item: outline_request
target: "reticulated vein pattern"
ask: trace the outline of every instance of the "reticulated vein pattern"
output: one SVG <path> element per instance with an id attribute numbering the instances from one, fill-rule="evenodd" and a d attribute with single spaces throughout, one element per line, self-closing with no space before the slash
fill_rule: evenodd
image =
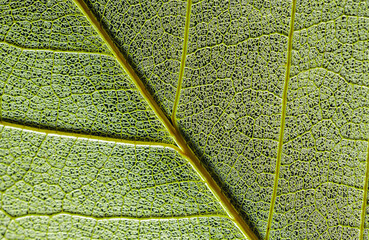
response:
<path id="1" fill-rule="evenodd" d="M 187 56 L 180 101 L 177 114 L 178 123 L 189 143 L 219 183 L 243 216 L 263 239 L 266 230 L 273 187 L 281 118 L 281 108 L 283 88 L 285 78 L 287 55 L 287 46 L 291 1 L 277 1 L 267 2 L 219 1 L 205 0 L 203 1 L 194 1 L 191 10 L 191 14 Z"/>
<path id="2" fill-rule="evenodd" d="M 81 51 L 101 53 L 110 53 L 100 36 L 94 30 L 87 20 L 71 0 L 51 0 L 47 1 L 39 0 L 2 0 L 0 3 L 0 42 L 5 42 L 26 48 L 37 49 L 50 49 L 70 51 Z"/>
<path id="3" fill-rule="evenodd" d="M 277 194 L 272 221 L 270 239 L 359 239 L 369 135 L 368 128 L 369 108 L 367 70 L 368 61 L 367 56 L 367 3 L 357 4 L 351 1 L 318 1 L 315 5 L 308 1 L 297 1 L 292 47 L 292 61 L 287 96 L 287 106 L 280 172 L 278 182 Z"/>
<path id="4" fill-rule="evenodd" d="M 118 219 L 102 219 L 100 220 L 65 214 L 56 215 L 51 217 L 47 216 L 32 216 L 14 219 L 10 219 L 0 212 L 0 222 L 6 224 L 7 228 L 4 235 L 8 239 L 77 239 L 81 239 L 86 240 L 90 239 L 117 240 L 125 239 L 129 240 L 142 239 L 183 239 L 185 240 L 198 239 L 204 240 L 211 239 L 219 240 L 224 239 L 244 239 L 232 222 L 228 219 L 216 217 L 204 217 L 185 219 L 162 220 L 148 221 L 141 221 Z"/>
<path id="5" fill-rule="evenodd" d="M 9 216 L 17 218 L 30 215 L 49 215 L 63 213 L 101 218 L 108 217 L 152 218 L 159 217 L 177 217 L 209 215 L 226 216 L 221 207 L 217 201 L 188 163 L 173 150 L 168 148 L 127 145 L 101 141 L 49 135 L 6 127 L 1 127 L 0 138 L 0 209 Z"/>
<path id="6" fill-rule="evenodd" d="M 0 238 L 13 239 L 244 239 L 217 199 L 210 192 L 206 184 L 181 155 L 192 155 L 174 145 L 172 138 L 183 140 L 175 133 L 171 136 L 159 120 L 163 121 L 171 132 L 177 132 L 163 116 L 171 116 L 178 86 L 179 72 L 184 73 L 177 111 L 172 119 L 188 143 L 242 216 L 260 238 L 279 239 L 356 239 L 369 237 L 369 190 L 365 187 L 368 180 L 369 100 L 369 4 L 364 1 L 314 0 L 233 0 L 229 1 L 203 0 L 184 1 L 178 0 L 56 0 L 0 0 L 0 118 L 7 127 L 0 125 Z M 113 41 L 138 75 L 130 80 L 100 37 L 111 45 Z M 97 32 L 78 8 L 83 1 L 97 18 L 89 16 L 89 21 L 102 23 Z M 185 21 L 189 19 L 188 42 L 184 48 Z M 136 87 L 132 80 L 143 83 L 148 91 Z M 118 50 L 113 48 L 122 65 L 126 64 Z M 72 136 L 77 132 L 95 139 L 88 139 Z M 9 126 L 31 126 L 26 131 Z M 123 144 L 139 140 L 141 145 Z M 363 204 L 364 193 L 368 195 L 367 205 Z M 186 64 L 181 66 L 182 53 Z M 154 106 L 158 117 L 148 105 Z M 47 130 L 57 130 L 62 136 Z"/>
<path id="7" fill-rule="evenodd" d="M 172 142 L 171 138 L 126 74 L 113 57 L 99 54 L 73 53 L 46 51 L 23 50 L 5 43 L 0 43 L 0 91 L 2 91 L 1 102 L 1 118 L 5 120 L 44 128 L 76 132 L 134 140 L 142 140 Z"/>
<path id="8" fill-rule="evenodd" d="M 108 32 L 112 39 L 133 67 L 140 78 L 146 85 L 146 87 L 153 96 L 155 100 L 169 117 L 172 111 L 175 98 L 179 75 L 183 43 L 186 11 L 186 2 L 181 0 L 159 1 L 146 0 L 142 1 L 134 0 L 125 1 L 115 0 L 85 0 L 86 3 L 95 14 L 97 18 Z"/>

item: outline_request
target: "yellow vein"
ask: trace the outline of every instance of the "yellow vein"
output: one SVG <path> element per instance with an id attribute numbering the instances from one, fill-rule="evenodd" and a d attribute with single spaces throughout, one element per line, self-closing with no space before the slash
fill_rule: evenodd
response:
<path id="1" fill-rule="evenodd" d="M 94 135 L 80 133 L 76 133 L 58 130 L 53 130 L 35 127 L 22 125 L 15 123 L 8 122 L 1 120 L 0 122 L 0 126 L 2 125 L 6 127 L 33 132 L 40 134 L 45 134 L 51 136 L 58 136 L 68 138 L 87 139 L 85 140 L 108 142 L 112 143 L 139 146 L 145 146 L 170 148 L 180 153 L 182 151 L 177 147 L 173 145 L 159 142 L 136 141 L 132 140 L 127 140 L 118 138 L 98 136 Z"/>
<path id="2" fill-rule="evenodd" d="M 183 79 L 184 71 L 186 60 L 188 41 L 189 33 L 190 17 L 192 0 L 188 0 L 187 5 L 186 14 L 186 18 L 184 34 L 184 40 L 182 54 L 180 70 L 178 83 L 177 88 L 176 95 L 173 107 L 171 120 L 174 125 L 177 126 L 176 118 L 176 114 L 179 102 L 181 90 Z"/>
<path id="3" fill-rule="evenodd" d="M 290 69 L 292 58 L 292 43 L 293 37 L 294 23 L 296 8 L 296 0 L 293 0 L 292 5 L 291 21 L 290 26 L 290 30 L 288 38 L 288 50 L 286 72 L 282 102 L 281 125 L 278 148 L 277 157 L 276 168 L 275 173 L 276 171 L 274 182 L 273 193 L 269 212 L 267 229 L 265 239 L 269 239 L 269 235 L 272 221 L 273 213 L 277 192 L 278 182 L 281 162 L 283 142 L 284 131 L 285 125 L 285 121 L 287 102 L 287 94 L 289 77 L 290 73 Z"/>
<path id="4" fill-rule="evenodd" d="M 184 216 L 172 217 L 142 217 L 142 218 L 126 216 L 118 217 L 120 216 L 106 217 L 98 217 L 85 215 L 81 214 L 66 212 L 58 212 L 60 213 L 48 214 L 50 215 L 44 214 L 28 214 L 20 216 L 14 217 L 6 213 L 5 214 L 11 219 L 16 221 L 18 220 L 35 217 L 46 217 L 51 218 L 61 216 L 68 216 L 81 218 L 94 220 L 98 221 L 105 220 L 120 221 L 118 220 L 139 221 L 163 221 L 180 220 L 184 219 L 203 218 L 208 218 L 213 217 L 224 218 L 229 219 L 229 217 L 224 215 L 211 214 L 197 215 Z"/>
<path id="5" fill-rule="evenodd" d="M 363 201 L 362 208 L 361 218 L 360 235 L 360 240 L 363 240 L 364 229 L 365 223 L 365 219 L 367 203 L 368 186 L 369 176 L 369 140 L 368 142 L 367 156 L 366 167 L 366 173 L 364 185 Z"/>
<path id="6" fill-rule="evenodd" d="M 47 48 L 28 48 L 17 45 L 3 41 L 0 41 L 0 44 L 4 44 L 26 51 L 46 51 L 56 53 L 62 53 L 79 54 L 83 54 L 98 55 L 110 57 L 112 57 L 112 55 L 111 54 L 96 52 L 92 52 L 76 50 L 63 50 Z"/>
<path id="7" fill-rule="evenodd" d="M 229 216 L 244 235 L 251 239 L 257 239 L 255 234 L 240 215 L 222 191 L 210 174 L 202 164 L 198 158 L 189 147 L 178 129 L 174 127 L 166 116 L 166 115 L 156 102 L 148 91 L 143 83 L 126 60 L 123 55 L 94 15 L 87 6 L 83 0 L 73 0 L 74 2 L 82 12 L 107 45 L 120 64 L 130 77 L 142 95 L 146 100 L 159 119 L 168 131 L 179 147 L 182 151 L 181 155 L 185 157 L 196 171 L 207 184 L 210 190 L 221 204 Z"/>

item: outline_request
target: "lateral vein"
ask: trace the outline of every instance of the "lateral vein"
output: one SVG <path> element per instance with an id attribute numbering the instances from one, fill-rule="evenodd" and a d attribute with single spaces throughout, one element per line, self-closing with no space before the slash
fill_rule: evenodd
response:
<path id="1" fill-rule="evenodd" d="M 104 220 L 119 220 L 140 221 L 153 221 L 162 220 L 166 221 L 175 220 L 189 219 L 198 218 L 207 218 L 214 217 L 225 218 L 229 219 L 229 217 L 224 215 L 209 214 L 199 215 L 195 215 L 172 217 L 142 217 L 142 218 L 126 216 L 118 217 L 120 216 L 106 217 L 98 217 L 80 214 L 67 212 L 58 212 L 60 213 L 49 214 L 51 215 L 45 214 L 28 214 L 20 216 L 14 217 L 6 213 L 5 214 L 11 219 L 16 221 L 19 220 L 27 218 L 36 217 L 46 217 L 51 218 L 59 216 L 69 216 L 82 218 L 87 219 L 91 219 L 99 221 Z"/>
<path id="2" fill-rule="evenodd" d="M 369 174 L 369 142 L 368 140 L 368 145 L 366 167 L 366 172 L 364 185 L 363 200 L 361 217 L 360 234 L 359 240 L 363 240 L 364 235 L 365 219 L 367 203 L 368 188 Z"/>
<path id="3" fill-rule="evenodd" d="M 48 48 L 28 48 L 13 44 L 14 43 L 9 43 L 5 41 L 0 41 L 0 44 L 4 44 L 26 51 L 46 51 L 56 53 L 62 53 L 79 54 L 83 54 L 98 55 L 110 57 L 114 57 L 111 55 L 106 53 L 94 52 L 85 51 L 73 50 L 64 50 Z"/>
<path id="4" fill-rule="evenodd" d="M 180 153 L 182 151 L 177 147 L 173 145 L 164 143 L 156 142 L 136 141 L 117 138 L 99 136 L 87 134 L 70 132 L 58 130 L 53 130 L 40 128 L 29 126 L 22 125 L 15 123 L 8 122 L 1 120 L 0 122 L 0 126 L 2 126 L 16 129 L 29 131 L 34 132 L 41 134 L 45 134 L 51 136 L 57 136 L 69 138 L 86 139 L 86 140 L 95 141 L 111 142 L 112 143 L 129 145 L 136 146 L 155 146 L 159 147 L 170 148 Z"/>
<path id="5" fill-rule="evenodd" d="M 172 118 L 171 116 L 172 123 L 177 127 L 176 114 L 179 102 L 182 85 L 183 80 L 184 70 L 186 62 L 187 50 L 188 43 L 189 31 L 190 20 L 191 10 L 192 0 L 188 0 L 187 4 L 186 15 L 186 20 L 184 34 L 184 40 L 182 54 L 180 70 L 179 77 L 176 94 L 172 112 Z"/>
<path id="6" fill-rule="evenodd" d="M 292 59 L 292 42 L 294 27 L 294 23 L 296 8 L 296 0 L 292 0 L 292 4 L 291 21 L 290 26 L 290 30 L 288 38 L 288 45 L 287 60 L 286 73 L 284 85 L 283 95 L 282 102 L 281 125 L 278 148 L 276 166 L 276 170 L 274 182 L 273 193 L 269 212 L 268 221 L 265 239 L 268 240 L 269 238 L 270 230 L 273 216 L 273 212 L 277 193 L 278 182 L 281 162 L 283 143 L 284 130 L 285 126 L 285 121 L 287 102 L 287 94 L 291 63 Z"/>

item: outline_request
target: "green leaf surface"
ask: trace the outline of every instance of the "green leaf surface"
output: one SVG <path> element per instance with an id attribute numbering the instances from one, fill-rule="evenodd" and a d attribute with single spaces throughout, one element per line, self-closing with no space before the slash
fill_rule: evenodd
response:
<path id="1" fill-rule="evenodd" d="M 94 141 L 70 137 L 69 138 L 52 135 L 41 134 L 10 128 L 2 128 L 1 134 L 2 158 L 2 169 L 6 169 L 1 188 L 3 192 L 2 199 L 2 209 L 12 216 L 23 216 L 29 214 L 53 214 L 61 212 L 69 212 L 85 216 L 108 217 L 116 216 L 139 217 L 155 217 L 188 216 L 202 214 L 225 214 L 212 195 L 207 189 L 205 184 L 193 170 L 187 161 L 182 158 L 173 149 L 158 147 L 126 145 L 109 142 Z"/>
<path id="2" fill-rule="evenodd" d="M 214 0 L 143 0 L 0 0 L 0 236 L 5 239 L 369 239 L 369 233 L 369 166 L 368 162 L 369 114 L 369 73 L 368 56 L 369 6 L 365 1 L 241 0 L 218 1 Z"/>
<path id="3" fill-rule="evenodd" d="M 109 50 L 100 37 L 96 33 L 87 20 L 72 1 L 61 1 L 57 0 L 45 1 L 33 1 L 25 0 L 23 1 L 0 1 L 0 7 L 1 16 L 0 41 L 17 45 L 21 47 L 35 49 L 53 49 L 69 51 L 83 51 L 109 54 Z"/>
<path id="4" fill-rule="evenodd" d="M 123 54 L 130 62 L 140 78 L 145 84 L 150 91 L 154 98 L 169 116 L 172 112 L 173 106 L 177 89 L 181 60 L 186 14 L 186 1 L 171 0 L 169 1 L 129 1 L 85 0 L 86 3 L 109 34 Z"/>
<path id="5" fill-rule="evenodd" d="M 1 104 L 2 119 L 52 129 L 95 134 L 133 140 L 146 140 L 172 142 L 166 131 L 128 77 L 113 57 L 99 54 L 78 53 L 26 50 L 4 43 L 0 45 L 0 60 L 3 69 L 1 82 L 3 86 Z"/>
<path id="6" fill-rule="evenodd" d="M 32 216 L 19 218 L 9 219 L 0 214 L 1 222 L 7 222 L 8 226 L 7 235 L 10 239 L 33 239 L 37 238 L 46 239 L 104 239 L 108 240 L 112 239 L 116 240 L 121 239 L 209 239 L 243 239 L 234 225 L 229 219 L 210 217 L 176 219 L 148 221 L 146 220 L 134 221 L 126 219 L 113 218 L 109 219 L 84 218 L 79 216 L 62 214 L 49 216 Z"/>

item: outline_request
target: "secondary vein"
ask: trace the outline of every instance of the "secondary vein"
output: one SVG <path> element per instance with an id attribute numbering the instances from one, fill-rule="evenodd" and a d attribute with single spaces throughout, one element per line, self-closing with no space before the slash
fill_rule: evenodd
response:
<path id="1" fill-rule="evenodd" d="M 138 221 L 149 221 L 166 220 L 164 221 L 175 220 L 187 219 L 198 218 L 208 218 L 213 217 L 224 218 L 229 219 L 229 217 L 223 215 L 209 214 L 199 215 L 181 216 L 175 217 L 177 216 L 169 217 L 144 217 L 140 218 L 136 217 L 125 216 L 119 217 L 121 216 L 105 217 L 98 217 L 68 212 L 62 212 L 51 214 L 46 215 L 44 214 L 27 214 L 20 216 L 14 217 L 3 211 L 1 211 L 11 219 L 16 221 L 19 220 L 27 218 L 36 217 L 46 217 L 51 218 L 59 216 L 69 216 L 83 218 L 88 219 L 92 219 L 97 221 L 106 220 L 111 220 L 115 221 L 119 220 Z"/>
<path id="2" fill-rule="evenodd" d="M 181 154 L 182 151 L 177 147 L 173 145 L 164 143 L 156 142 L 138 141 L 116 138 L 99 136 L 87 134 L 70 132 L 58 130 L 54 130 L 46 129 L 35 127 L 22 125 L 1 120 L 0 122 L 0 126 L 8 127 L 21 130 L 24 130 L 41 134 L 45 134 L 51 136 L 58 136 L 67 138 L 71 138 L 84 139 L 92 141 L 101 141 L 135 146 L 151 146 L 171 148 Z"/>
<path id="3" fill-rule="evenodd" d="M 288 45 L 287 60 L 286 73 L 284 85 L 283 95 L 282 102 L 281 125 L 278 148 L 275 175 L 273 191 L 269 213 L 267 229 L 265 239 L 269 239 L 270 230 L 273 216 L 273 212 L 276 198 L 279 176 L 281 161 L 283 144 L 283 140 L 285 125 L 285 121 L 287 102 L 287 96 L 289 77 L 290 73 L 290 69 L 292 58 L 292 42 L 294 27 L 294 23 L 296 8 L 296 0 L 292 0 L 292 9 L 290 26 L 290 30 L 288 38 Z"/>
<path id="4" fill-rule="evenodd" d="M 0 41 L 0 44 L 4 44 L 26 51 L 41 51 L 57 53 L 63 53 L 78 54 L 82 54 L 99 55 L 109 57 L 113 57 L 112 55 L 105 53 L 98 52 L 94 52 L 75 50 L 64 50 L 60 49 L 44 48 L 29 48 L 20 46 L 13 43 L 11 43 L 4 41 Z"/>
<path id="5" fill-rule="evenodd" d="M 181 89 L 183 80 L 184 70 L 186 62 L 187 50 L 189 33 L 190 17 L 192 0 L 188 0 L 187 4 L 186 15 L 186 19 L 184 35 L 184 40 L 182 54 L 180 70 L 178 83 L 177 88 L 176 95 L 173 107 L 171 121 L 172 119 L 172 123 L 176 126 L 177 122 L 176 121 L 176 114 L 179 102 Z"/>

